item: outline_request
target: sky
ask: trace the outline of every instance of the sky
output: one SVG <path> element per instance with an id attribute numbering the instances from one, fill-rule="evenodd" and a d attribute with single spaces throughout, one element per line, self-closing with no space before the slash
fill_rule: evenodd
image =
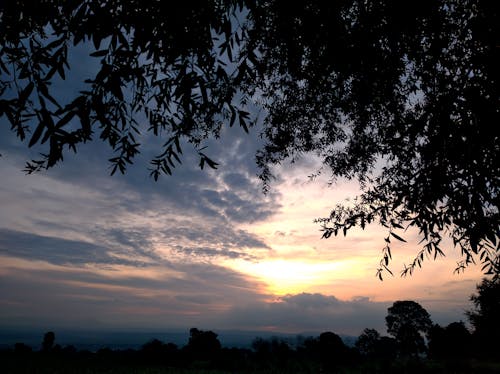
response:
<path id="1" fill-rule="evenodd" d="M 357 184 L 343 181 L 329 188 L 326 180 L 309 181 L 307 175 L 318 165 L 315 159 L 307 156 L 299 163 L 275 168 L 277 177 L 267 195 L 263 194 L 253 156 L 260 143 L 255 131 L 247 135 L 240 129 L 226 129 L 220 141 L 209 142 L 208 154 L 220 163 L 218 170 L 199 170 L 194 154 L 185 153 L 183 165 L 175 170 L 174 175 L 155 182 L 148 176 L 146 160 L 149 149 L 125 175 L 110 176 L 105 147 L 98 143 L 91 143 L 53 169 L 34 175 L 26 175 L 21 171 L 29 154 L 25 146 L 6 131 L 2 132 L 0 167 L 3 182 L 0 187 L 0 327 L 45 326 L 49 328 L 160 329 L 196 327 L 217 330 L 229 329 L 296 333 L 330 331 L 357 336 L 366 326 L 384 332 L 387 309 L 395 300 L 415 300 L 427 309 L 435 322 L 443 324 L 465 319 L 464 311 L 471 308 L 469 298 L 482 277 L 478 266 L 469 268 L 462 275 L 453 274 L 459 251 L 448 245 L 445 259 L 429 260 L 412 277 L 400 278 L 397 273 L 419 248 L 417 234 L 410 232 L 403 234 L 409 243 L 393 244 L 393 277 L 387 276 L 382 283 L 375 276 L 383 245 L 384 229 L 376 224 L 339 238 L 321 239 L 320 227 L 313 220 L 327 215 L 335 204 L 356 194 Z"/>
<path id="2" fill-rule="evenodd" d="M 163 330 L 195 327 L 214 330 L 239 330 L 296 333 L 329 331 L 356 336 L 365 328 L 375 328 L 384 334 L 387 309 L 395 300 L 415 300 L 426 308 L 434 322 L 444 324 L 466 319 L 464 312 L 472 307 L 469 298 L 482 278 L 480 266 L 472 266 L 459 275 L 453 273 L 460 251 L 445 243 L 446 258 L 426 261 L 411 277 L 402 278 L 398 275 L 404 263 L 409 263 L 420 248 L 418 234 L 409 230 L 403 234 L 408 243 L 393 243 L 392 277 L 387 274 L 382 283 L 375 276 L 387 232 L 375 223 L 364 230 L 351 230 L 346 237 L 321 238 L 320 226 L 313 219 L 327 216 L 335 205 L 356 195 L 359 186 L 353 181 L 340 181 L 331 187 L 322 176 L 311 182 L 307 177 L 319 167 L 318 160 L 308 154 L 294 164 L 285 163 L 273 169 L 276 177 L 268 194 L 263 193 L 254 157 L 262 142 L 254 128 L 248 135 L 240 128 L 224 128 L 221 139 L 207 141 L 206 154 L 220 164 L 217 170 L 199 170 L 197 156 L 185 146 L 182 166 L 175 169 L 173 176 L 160 178 L 158 183 L 148 176 L 147 163 L 158 150 L 158 141 L 147 134 L 142 137 L 143 151 L 125 175 L 110 176 L 110 150 L 97 141 L 82 146 L 76 155 L 66 154 L 63 164 L 35 175 L 25 175 L 22 170 L 27 160 L 36 156 L 36 150 L 30 150 L 11 133 L 5 118 L 1 118 L 0 137 L 0 203 L 0 329 L 26 327 L 96 329 L 154 329 Z M 78 64 L 72 69 L 82 76 L 93 67 L 88 64 Z M 76 86 L 64 85 L 59 89 L 62 96 L 77 91 Z"/>

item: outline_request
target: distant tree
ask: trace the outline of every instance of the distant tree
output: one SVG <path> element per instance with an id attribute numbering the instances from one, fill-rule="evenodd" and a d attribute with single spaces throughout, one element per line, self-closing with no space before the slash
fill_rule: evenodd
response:
<path id="1" fill-rule="evenodd" d="M 425 352 L 425 345 L 424 334 L 428 333 L 432 325 L 429 313 L 419 304 L 413 301 L 396 301 L 388 310 L 388 314 L 386 317 L 387 330 L 397 341 L 400 353 L 404 355 L 416 355 Z"/>
<path id="2" fill-rule="evenodd" d="M 437 324 L 436 324 L 430 328 L 428 335 L 428 354 L 431 358 L 452 360 L 456 361 L 470 357 L 472 353 L 472 344 L 471 335 L 465 326 L 463 322 L 454 322 L 443 328 Z"/>
<path id="3" fill-rule="evenodd" d="M 217 337 L 217 334 L 211 331 L 206 331 L 200 330 L 196 328 L 190 328 L 190 337 L 188 343 L 185 347 L 186 351 L 195 359 L 208 360 L 217 358 L 217 357 L 221 350 L 221 346 L 220 342 Z"/>
<path id="4" fill-rule="evenodd" d="M 154 339 L 144 344 L 141 348 L 141 353 L 148 362 L 161 362 L 163 358 L 164 352 L 164 347 L 165 347 L 164 343 L 157 339 Z"/>
<path id="5" fill-rule="evenodd" d="M 55 336 L 54 332 L 50 331 L 46 333 L 45 333 L 43 338 L 42 345 L 42 351 L 45 352 L 50 352 L 54 348 Z"/>
<path id="6" fill-rule="evenodd" d="M 425 0 L 413 3 L 394 0 L 345 1 L 215 0 L 201 2 L 137 0 L 95 1 L 0 1 L 0 115 L 23 142 L 42 151 L 40 158 L 27 162 L 27 173 L 55 166 L 69 150 L 75 151 L 83 144 L 97 137 L 108 144 L 115 153 L 110 159 L 113 171 L 124 172 L 140 151 L 144 132 L 161 136 L 163 145 L 149 165 L 153 179 L 169 173 L 181 162 L 182 147 L 189 143 L 198 151 L 200 166 L 218 167 L 203 151 L 203 141 L 219 135 L 223 125 L 240 125 L 245 131 L 261 118 L 261 134 L 266 143 L 256 156 L 266 188 L 272 177 L 272 166 L 288 159 L 294 161 L 308 153 L 316 154 L 323 162 L 319 170 L 311 170 L 311 177 L 325 172 L 333 181 L 343 177 L 360 181 L 361 193 L 352 205 L 338 205 L 327 218 L 319 220 L 326 238 L 379 221 L 387 230 L 378 276 L 389 269 L 391 240 L 403 240 L 398 231 L 414 226 L 423 238 L 423 247 L 401 274 L 410 274 L 427 257 L 444 255 L 440 241 L 448 234 L 464 256 L 457 271 L 479 258 L 486 274 L 500 272 L 499 208 L 500 172 L 500 70 L 500 1 L 467 0 Z M 87 77 L 75 77 L 70 69 L 70 53 L 87 48 L 99 66 Z M 73 79 L 76 92 L 58 96 L 57 87 Z"/>
<path id="7" fill-rule="evenodd" d="M 380 340 L 380 335 L 377 330 L 373 329 L 365 328 L 362 333 L 355 342 L 355 346 L 363 356 L 374 357 L 377 351 L 377 347 Z"/>
<path id="8" fill-rule="evenodd" d="M 255 353 L 255 357 L 262 363 L 265 363 L 277 365 L 284 364 L 292 354 L 292 350 L 289 344 L 284 340 L 278 337 L 273 337 L 265 339 L 259 337 L 252 340 L 252 348 Z"/>
<path id="9" fill-rule="evenodd" d="M 336 367 L 336 366 L 344 364 L 349 361 L 350 357 L 349 349 L 338 335 L 332 332 L 328 331 L 329 332 L 324 332 L 319 335 L 318 343 L 318 347 L 321 361 L 327 369 L 331 369 Z"/>
<path id="10" fill-rule="evenodd" d="M 76 355 L 77 351 L 76 347 L 72 345 L 67 345 L 62 348 L 62 353 L 66 356 L 72 356 Z"/>
<path id="11" fill-rule="evenodd" d="M 382 336 L 378 342 L 376 348 L 376 356 L 379 361 L 391 362 L 397 355 L 398 345 L 396 339 L 386 336 Z"/>
<path id="12" fill-rule="evenodd" d="M 366 328 L 356 341 L 355 346 L 361 355 L 370 361 L 377 361 L 387 365 L 391 363 L 397 355 L 398 345 L 395 339 L 385 336 L 380 336 L 377 330 Z"/>
<path id="13" fill-rule="evenodd" d="M 32 352 L 32 347 L 29 346 L 24 343 L 19 342 L 14 344 L 14 353 L 24 355 L 24 354 L 28 354 Z"/>
<path id="14" fill-rule="evenodd" d="M 258 337 L 252 340 L 251 346 L 254 351 L 255 352 L 260 356 L 269 356 L 271 353 L 271 345 L 269 341 L 265 339 Z"/>
<path id="15" fill-rule="evenodd" d="M 500 279 L 488 279 L 484 278 L 481 283 L 477 285 L 477 294 L 471 295 L 471 300 L 474 305 L 474 309 L 466 313 L 470 322 L 474 329 L 473 333 L 474 343 L 480 355 L 494 357 L 498 358 L 498 353 L 500 350 Z"/>

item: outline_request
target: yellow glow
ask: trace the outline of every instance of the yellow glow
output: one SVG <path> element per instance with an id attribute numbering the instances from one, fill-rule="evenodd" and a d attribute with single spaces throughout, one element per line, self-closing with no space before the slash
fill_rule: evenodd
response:
<path id="1" fill-rule="evenodd" d="M 276 295 L 294 294 L 302 292 L 313 292 L 314 288 L 319 285 L 332 282 L 336 278 L 340 278 L 348 274 L 352 275 L 353 269 L 359 268 L 352 261 L 320 262 L 315 263 L 292 260 L 272 260 L 255 263 L 241 261 L 233 264 L 232 268 L 255 277 L 264 282 L 268 285 L 267 291 Z"/>

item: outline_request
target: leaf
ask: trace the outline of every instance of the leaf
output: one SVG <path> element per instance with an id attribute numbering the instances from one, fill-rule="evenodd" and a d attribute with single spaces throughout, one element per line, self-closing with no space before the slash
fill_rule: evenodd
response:
<path id="1" fill-rule="evenodd" d="M 217 169 L 217 167 L 219 164 L 208 158 L 206 158 L 206 161 L 210 168 L 211 167 L 213 169 Z"/>
<path id="2" fill-rule="evenodd" d="M 59 108 L 61 108 L 60 104 L 50 95 L 47 85 L 39 83 L 41 84 L 38 85 L 38 89 L 41 94 L 56 106 Z"/>
<path id="3" fill-rule="evenodd" d="M 231 128 L 234 124 L 236 119 L 236 111 L 231 105 L 230 109 L 231 113 L 231 114 L 230 124 L 229 124 Z"/>
<path id="4" fill-rule="evenodd" d="M 58 129 L 60 129 L 70 121 L 76 114 L 76 112 L 74 111 L 70 111 L 61 119 L 57 122 L 56 127 Z"/>
<path id="5" fill-rule="evenodd" d="M 121 83 L 119 79 L 114 79 L 111 84 L 110 89 L 114 96 L 118 98 L 119 100 L 123 101 L 124 98 L 123 95 L 121 88 Z"/>
<path id="6" fill-rule="evenodd" d="M 100 36 L 98 36 L 95 32 L 92 37 L 93 43 L 96 50 L 98 50 L 100 46 L 101 40 L 102 40 Z"/>
<path id="7" fill-rule="evenodd" d="M 45 125 L 43 120 L 41 121 L 40 121 L 31 138 L 28 146 L 31 147 L 37 143 L 41 136 L 46 126 Z"/>
<path id="8" fill-rule="evenodd" d="M 54 132 L 55 125 L 51 115 L 47 110 L 43 109 L 42 108 L 41 112 L 43 120 L 45 123 L 46 128 L 47 126 L 47 130 L 44 135 L 44 136 L 41 141 L 41 144 L 44 144 Z"/>
<path id="9" fill-rule="evenodd" d="M 50 43 L 44 48 L 48 49 L 52 49 L 64 43 L 65 39 L 66 38 L 62 37 L 58 39 L 57 39 Z"/>
<path id="10" fill-rule="evenodd" d="M 179 138 L 177 135 L 174 139 L 174 143 L 176 147 L 177 153 L 182 154 L 182 150 L 180 146 Z"/>
<path id="11" fill-rule="evenodd" d="M 57 69 L 60 76 L 63 80 L 65 80 L 65 76 L 64 65 L 59 65 Z"/>
<path id="12" fill-rule="evenodd" d="M 384 269 L 392 276 L 394 276 L 392 271 L 386 266 L 384 264 Z"/>
<path id="13" fill-rule="evenodd" d="M 108 50 L 106 49 L 102 49 L 104 50 L 99 50 L 89 54 L 89 56 L 94 57 L 102 57 L 107 55 L 108 54 Z"/>
<path id="14" fill-rule="evenodd" d="M 31 91 L 32 93 L 34 87 L 34 83 L 33 82 L 29 82 L 29 83 L 22 91 L 19 96 L 19 100 L 22 102 L 25 102 L 31 94 Z"/>
<path id="15" fill-rule="evenodd" d="M 9 71 L 5 65 L 1 57 L 0 60 L 0 73 L 2 69 L 6 74 L 10 75 L 9 74 Z"/>
<path id="16" fill-rule="evenodd" d="M 390 233 L 391 235 L 392 236 L 398 240 L 403 242 L 407 242 L 407 241 L 398 235 L 393 232 Z"/>

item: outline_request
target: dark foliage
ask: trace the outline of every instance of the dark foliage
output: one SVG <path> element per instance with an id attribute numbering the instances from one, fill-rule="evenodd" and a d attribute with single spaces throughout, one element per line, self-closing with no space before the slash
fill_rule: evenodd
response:
<path id="1" fill-rule="evenodd" d="M 14 353 L 18 355 L 24 355 L 28 354 L 32 352 L 32 348 L 29 346 L 23 343 L 15 343 L 14 348 Z"/>
<path id="2" fill-rule="evenodd" d="M 468 331 L 463 322 L 454 322 L 443 328 L 437 324 L 431 327 L 428 334 L 428 354 L 431 358 L 451 360 L 460 361 L 472 357 L 472 341 L 470 332 Z"/>
<path id="3" fill-rule="evenodd" d="M 153 339 L 147 343 L 142 346 L 140 353 L 145 362 L 154 364 L 173 365 L 177 362 L 178 348 L 175 344 L 171 343 L 164 343 L 157 339 Z"/>
<path id="4" fill-rule="evenodd" d="M 195 328 L 190 329 L 190 337 L 188 343 L 184 349 L 186 353 L 187 353 L 191 360 L 212 360 L 218 357 L 221 351 L 221 346 L 220 342 L 217 337 L 217 334 L 211 331 L 205 331 Z"/>
<path id="5" fill-rule="evenodd" d="M 139 372 L 145 368 L 157 370 L 172 369 L 174 373 L 195 371 L 194 372 L 264 372 L 278 369 L 290 373 L 310 373 L 319 371 L 328 372 L 337 368 L 355 364 L 354 355 L 343 343 L 337 335 L 331 332 L 322 333 L 319 337 L 305 339 L 315 344 L 301 345 L 295 349 L 286 342 L 276 337 L 268 339 L 257 338 L 252 344 L 253 350 L 238 348 L 222 348 L 214 332 L 191 328 L 189 342 L 179 350 L 173 343 L 164 343 L 156 338 L 146 343 L 138 350 L 113 350 L 109 348 L 101 348 L 97 352 L 79 351 L 71 346 L 65 346 L 48 354 L 43 350 L 34 353 L 31 348 L 21 343 L 16 343 L 14 351 L 0 351 L 0 358 L 14 365 L 11 372 L 45 372 L 43 368 L 56 372 L 73 372 L 71 368 L 77 367 L 94 372 Z"/>
<path id="6" fill-rule="evenodd" d="M 401 355 L 411 355 L 415 356 L 421 353 L 425 352 L 426 348 L 423 334 L 427 334 L 432 325 L 432 322 L 428 313 L 421 305 L 413 301 L 396 301 L 388 310 L 388 314 L 386 317 L 387 330 L 396 340 Z"/>
<path id="7" fill-rule="evenodd" d="M 256 156 L 266 186 L 272 177 L 269 166 L 313 152 L 323 160 L 323 167 L 311 175 L 327 172 L 333 181 L 340 177 L 357 178 L 363 190 L 353 205 L 336 207 L 328 218 L 321 219 L 325 238 L 378 221 L 388 229 L 378 274 L 381 279 L 391 259 L 390 240 L 404 241 L 399 231 L 415 226 L 423 238 L 423 247 L 401 274 L 411 274 L 427 256 L 440 257 L 442 236 L 448 234 L 464 255 L 456 270 L 478 259 L 487 274 L 499 274 L 499 220 L 500 148 L 499 133 L 500 45 L 499 1 L 464 0 L 429 0 L 408 3 L 395 0 L 294 2 L 278 0 L 227 0 L 164 2 L 150 0 L 84 1 L 36 1 L 0 2 L 0 113 L 21 140 L 44 149 L 42 157 L 27 164 L 28 173 L 56 165 L 68 149 L 76 151 L 81 144 L 98 137 L 116 152 L 110 160 L 113 171 L 123 172 L 140 150 L 141 135 L 149 131 L 163 139 L 163 146 L 150 165 L 152 177 L 168 174 L 181 162 L 183 140 L 190 142 L 198 151 L 201 166 L 218 167 L 203 151 L 202 140 L 218 136 L 223 124 L 237 124 L 246 130 L 256 122 L 254 106 L 263 111 L 262 135 L 268 143 Z M 60 98 L 54 88 L 62 80 L 71 80 L 69 56 L 78 45 L 84 45 L 101 65 L 83 84 L 83 89 L 73 96 Z"/>
<path id="8" fill-rule="evenodd" d="M 491 280 L 484 278 L 481 283 L 477 285 L 477 294 L 470 296 L 475 308 L 467 313 L 470 322 L 474 329 L 473 334 L 473 339 L 475 347 L 480 356 L 487 357 L 498 357 L 498 353 L 500 349 L 500 280 L 496 279 Z"/>
<path id="9" fill-rule="evenodd" d="M 377 353 L 377 346 L 379 342 L 381 337 L 377 330 L 373 329 L 365 328 L 361 334 L 356 341 L 355 345 L 361 354 L 368 357 L 375 357 Z"/>
<path id="10" fill-rule="evenodd" d="M 191 336 L 188 344 L 180 349 L 174 344 L 154 339 L 146 343 L 138 350 L 113 350 L 109 348 L 101 348 L 96 352 L 80 351 L 71 346 L 65 346 L 58 349 L 34 351 L 29 347 L 21 343 L 16 343 L 13 350 L 0 350 L 0 360 L 3 372 L 14 373 L 87 373 L 91 372 L 122 373 L 141 372 L 156 373 L 252 373 L 335 373 L 342 372 L 365 373 L 478 372 L 496 372 L 497 364 L 494 356 L 480 362 L 471 359 L 470 346 L 466 346 L 465 342 L 470 335 L 462 323 L 456 322 L 444 328 L 434 325 L 429 334 L 430 342 L 429 351 L 430 359 L 397 355 L 400 345 L 397 340 L 386 336 L 381 337 L 374 329 L 365 329 L 356 345 L 361 350 L 347 347 L 336 333 L 325 332 L 316 337 L 298 338 L 295 345 L 276 337 L 268 339 L 257 338 L 252 344 L 253 350 L 238 348 L 220 348 L 214 339 L 218 342 L 215 332 L 190 329 Z M 205 348 L 209 354 L 201 354 Z M 198 352 L 193 356 L 193 350 Z"/>
<path id="11" fill-rule="evenodd" d="M 54 348 L 55 336 L 54 332 L 50 331 L 46 333 L 45 332 L 44 337 L 42 343 L 42 351 L 45 352 L 49 352 L 53 350 Z"/>

